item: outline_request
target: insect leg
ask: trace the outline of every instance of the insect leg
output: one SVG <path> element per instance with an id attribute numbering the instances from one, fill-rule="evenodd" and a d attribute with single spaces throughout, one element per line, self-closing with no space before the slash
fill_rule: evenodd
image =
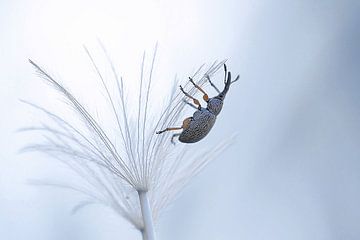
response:
<path id="1" fill-rule="evenodd" d="M 196 106 L 189 102 L 184 99 L 183 102 L 187 104 L 195 109 L 198 109 Z"/>
<path id="2" fill-rule="evenodd" d="M 173 134 L 171 138 L 171 143 L 175 145 L 175 143 L 174 138 L 179 136 L 182 134 L 180 133 L 176 133 L 178 134 Z"/>
<path id="3" fill-rule="evenodd" d="M 193 118 L 191 117 L 187 117 L 189 118 L 184 119 L 182 126 L 182 129 L 188 129 L 190 127 L 190 123 Z"/>
<path id="4" fill-rule="evenodd" d="M 176 130 L 185 129 L 189 128 L 191 120 L 192 120 L 192 117 L 189 117 L 185 119 L 184 120 L 181 127 L 169 127 L 163 130 L 155 132 L 157 133 L 155 134 L 160 134 L 165 132 L 168 131 Z"/>
<path id="5" fill-rule="evenodd" d="M 199 86 L 195 83 L 191 77 L 189 77 L 189 80 L 195 87 L 196 88 L 201 91 L 204 95 L 203 96 L 204 101 L 206 101 L 206 103 L 209 99 L 209 98 L 206 92 Z"/>
<path id="6" fill-rule="evenodd" d="M 211 78 L 207 75 L 206 77 L 212 87 L 216 90 L 218 94 L 220 94 L 220 90 L 216 87 L 210 79 Z"/>
<path id="7" fill-rule="evenodd" d="M 157 131 L 156 134 L 160 134 L 166 132 L 166 131 L 179 130 L 183 128 L 181 127 L 171 127 L 164 129 L 165 130 Z"/>
<path id="8" fill-rule="evenodd" d="M 192 99 L 195 104 L 198 105 L 198 109 L 201 109 L 201 105 L 199 101 L 186 92 L 184 90 L 180 84 L 180 89 L 184 94 L 186 96 Z"/>

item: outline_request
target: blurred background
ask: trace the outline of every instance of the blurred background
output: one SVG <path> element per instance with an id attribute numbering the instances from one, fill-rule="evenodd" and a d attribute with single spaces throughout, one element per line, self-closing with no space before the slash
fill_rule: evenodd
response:
<path id="1" fill-rule="evenodd" d="M 252 1 L 248 0 L 234 1 L 154 1 L 44 1 L 11 1 L 1 0 L 0 8 L 0 237 L 7 240 L 106 239 L 141 239 L 141 235 L 125 221 L 110 210 L 101 206 L 91 206 L 71 216 L 71 209 L 83 196 L 64 190 L 28 185 L 28 179 L 73 178 L 66 168 L 40 154 L 17 154 L 23 146 L 38 139 L 38 135 L 16 133 L 18 129 L 44 120 L 18 99 L 25 99 L 45 105 L 57 106 L 59 99 L 36 75 L 26 59 L 31 58 L 47 69 L 89 105 L 97 101 L 91 97 L 98 91 L 89 80 L 94 74 L 82 46 L 84 44 L 91 50 L 98 51 L 97 37 L 101 39 L 116 63 L 119 71 L 128 81 L 137 81 L 144 49 L 150 55 L 157 41 L 159 45 L 155 76 L 166 84 L 172 82 L 175 75 L 185 80 L 203 63 L 209 64 L 216 60 L 228 59 L 228 67 L 232 72 L 241 74 L 240 81 L 233 85 L 227 97 L 225 106 L 212 131 L 198 146 L 203 147 L 212 146 L 234 132 L 238 133 L 237 141 L 223 156 L 212 162 L 165 212 L 157 226 L 158 239 L 182 240 L 186 239 L 303 240 L 360 239 L 360 146 L 360 14 L 360 1 Z M 222 81 L 222 73 L 213 78 L 220 85 Z"/>

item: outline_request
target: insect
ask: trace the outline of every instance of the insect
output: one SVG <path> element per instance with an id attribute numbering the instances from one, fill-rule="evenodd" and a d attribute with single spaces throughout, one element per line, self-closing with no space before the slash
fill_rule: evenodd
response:
<path id="1" fill-rule="evenodd" d="M 218 95 L 209 99 L 208 94 L 189 77 L 189 81 L 201 92 L 203 93 L 203 99 L 207 104 L 206 108 L 202 107 L 199 101 L 186 92 L 180 84 L 180 89 L 184 94 L 188 98 L 192 99 L 195 105 L 184 100 L 186 104 L 187 104 L 196 109 L 192 117 L 189 117 L 184 120 L 181 127 L 169 127 L 163 130 L 156 132 L 158 135 L 167 131 L 178 130 L 184 130 L 180 133 L 172 134 L 171 142 L 174 143 L 174 138 L 179 136 L 179 141 L 185 143 L 194 143 L 199 141 L 205 137 L 210 131 L 215 123 L 217 115 L 221 112 L 223 105 L 224 99 L 229 89 L 231 84 L 239 80 L 239 74 L 235 80 L 231 81 L 231 72 L 228 72 L 225 63 L 224 66 L 224 73 L 225 71 L 224 83 L 225 85 L 223 91 L 220 92 L 218 88 L 211 81 L 209 76 L 206 77 L 212 87 L 217 91 Z"/>

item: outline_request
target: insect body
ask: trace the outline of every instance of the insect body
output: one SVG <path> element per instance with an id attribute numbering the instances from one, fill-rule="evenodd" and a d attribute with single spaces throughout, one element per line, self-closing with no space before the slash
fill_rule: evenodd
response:
<path id="1" fill-rule="evenodd" d="M 189 143 L 193 143 L 198 141 L 205 137 L 208 134 L 215 123 L 216 119 L 216 115 L 215 115 L 205 108 L 200 109 L 202 110 L 197 110 L 193 115 L 193 116 L 189 118 L 189 122 L 187 127 L 184 127 L 182 132 L 179 136 L 179 140 L 180 142 Z"/>
<path id="2" fill-rule="evenodd" d="M 182 133 L 173 134 L 171 140 L 174 144 L 174 138 L 179 136 L 179 141 L 185 143 L 193 143 L 197 142 L 202 139 L 208 134 L 215 123 L 217 115 L 220 113 L 223 106 L 223 102 L 226 95 L 229 89 L 231 84 L 239 79 L 238 75 L 235 80 L 231 82 L 231 73 L 227 71 L 226 65 L 224 64 L 225 77 L 224 80 L 225 87 L 221 93 L 218 89 L 211 81 L 209 77 L 207 77 L 210 84 L 218 93 L 216 97 L 209 98 L 205 91 L 199 86 L 190 78 L 190 82 L 199 90 L 204 94 L 203 98 L 207 103 L 207 108 L 201 107 L 200 102 L 189 94 L 180 86 L 180 90 L 197 105 L 197 107 L 189 102 L 185 101 L 186 103 L 196 109 L 192 117 L 189 117 L 184 120 L 181 127 L 172 127 L 156 132 L 158 134 L 168 131 L 175 130 L 179 130 L 183 129 Z"/>

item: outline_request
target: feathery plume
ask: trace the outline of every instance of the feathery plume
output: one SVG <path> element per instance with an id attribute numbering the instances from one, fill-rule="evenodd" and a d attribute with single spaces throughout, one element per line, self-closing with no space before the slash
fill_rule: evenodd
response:
<path id="1" fill-rule="evenodd" d="M 100 44 L 103 52 L 109 63 L 116 88 L 116 95 L 112 90 L 88 49 L 84 47 L 93 67 L 101 82 L 109 108 L 112 113 L 112 124 L 101 125 L 94 115 L 66 88 L 32 60 L 29 60 L 39 75 L 57 91 L 74 111 L 75 116 L 81 121 L 82 125 L 71 122 L 67 117 L 58 115 L 38 105 L 24 101 L 26 103 L 45 114 L 49 119 L 49 123 L 22 129 L 24 131 L 41 131 L 45 137 L 44 142 L 27 146 L 24 150 L 34 150 L 43 152 L 57 159 L 65 164 L 84 180 L 80 185 L 65 183 L 53 183 L 45 181 L 36 181 L 32 183 L 67 188 L 82 193 L 87 198 L 73 208 L 73 213 L 90 204 L 102 204 L 111 208 L 126 219 L 137 229 L 142 233 L 143 239 L 151 240 L 155 239 L 153 224 L 159 217 L 162 210 L 168 206 L 186 185 L 192 177 L 199 173 L 209 161 L 213 159 L 231 143 L 233 138 L 224 141 L 213 148 L 193 151 L 193 146 L 180 144 L 176 146 L 172 145 L 168 134 L 155 135 L 156 130 L 180 123 L 183 116 L 185 104 L 175 81 L 167 104 L 160 109 L 155 109 L 158 119 L 154 121 L 154 116 L 150 112 L 152 92 L 153 76 L 157 47 L 154 52 L 150 68 L 147 75 L 145 69 L 145 52 L 142 59 L 140 83 L 138 87 L 138 99 L 135 112 L 133 103 L 131 112 L 125 98 L 126 94 L 125 81 L 117 72 L 105 48 Z M 191 77 L 201 86 L 207 82 L 207 78 L 217 72 L 224 65 L 224 61 L 213 63 L 206 71 L 202 65 Z M 195 94 L 196 89 L 187 83 L 184 86 L 190 94 Z M 116 131 L 106 127 L 115 124 Z"/>

